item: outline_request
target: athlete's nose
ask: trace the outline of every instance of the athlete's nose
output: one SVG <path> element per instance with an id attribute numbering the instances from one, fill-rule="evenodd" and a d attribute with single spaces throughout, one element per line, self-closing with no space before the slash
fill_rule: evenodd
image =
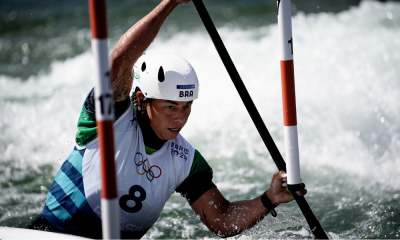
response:
<path id="1" fill-rule="evenodd" d="M 180 123 L 184 123 L 185 124 L 188 118 L 188 114 L 186 113 L 185 109 L 181 109 L 179 110 L 178 110 L 175 117 L 175 121 Z"/>

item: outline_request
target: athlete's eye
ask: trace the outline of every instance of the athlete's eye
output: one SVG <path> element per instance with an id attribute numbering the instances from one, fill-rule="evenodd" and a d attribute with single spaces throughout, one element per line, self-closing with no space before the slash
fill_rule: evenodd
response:
<path id="1" fill-rule="evenodd" d="M 184 106 L 186 108 L 191 108 L 192 103 L 190 103 Z"/>
<path id="2" fill-rule="evenodd" d="M 166 108 L 169 110 L 173 110 L 174 108 L 174 106 L 167 106 Z"/>

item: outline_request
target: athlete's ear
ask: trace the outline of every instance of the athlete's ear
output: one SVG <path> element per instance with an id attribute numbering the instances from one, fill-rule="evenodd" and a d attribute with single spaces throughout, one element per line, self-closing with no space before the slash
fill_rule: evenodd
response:
<path id="1" fill-rule="evenodd" d="M 143 101 L 144 97 L 143 93 L 140 91 L 136 92 L 136 93 L 138 104 L 138 110 L 140 111 L 146 109 L 148 101 L 147 103 L 147 101 Z"/>

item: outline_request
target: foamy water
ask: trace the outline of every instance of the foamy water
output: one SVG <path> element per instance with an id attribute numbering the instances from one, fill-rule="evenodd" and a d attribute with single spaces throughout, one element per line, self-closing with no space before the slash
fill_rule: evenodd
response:
<path id="1" fill-rule="evenodd" d="M 398 238 L 400 233 L 400 183 L 398 175 L 400 171 L 400 67 L 400 4 L 365 1 L 359 6 L 338 14 L 319 13 L 307 15 L 300 13 L 293 17 L 294 58 L 299 141 L 302 177 L 309 191 L 306 199 L 324 228 L 332 238 Z M 58 169 L 73 148 L 77 121 L 83 100 L 93 85 L 91 52 L 87 52 L 62 62 L 52 62 L 51 72 L 29 77 L 27 81 L 0 75 L 0 161 L 3 166 L 0 172 L 0 225 L 22 227 L 35 215 L 41 211 L 47 191 Z M 186 58 L 196 70 L 200 81 L 200 98 L 195 101 L 190 118 L 182 133 L 205 157 L 214 170 L 214 181 L 226 198 L 231 201 L 254 198 L 267 189 L 272 176 L 277 169 L 265 147 L 206 32 L 200 30 L 176 34 L 171 38 L 157 38 L 145 54 L 175 54 Z M 283 127 L 277 24 L 264 27 L 245 29 L 228 26 L 219 29 L 219 33 L 278 148 L 284 156 Z M 145 238 L 215 238 L 196 217 L 184 199 L 175 193 L 167 204 L 161 217 Z M 304 218 L 294 202 L 277 208 L 279 217 L 275 219 L 269 216 L 256 227 L 245 232 L 240 238 L 312 238 Z"/>

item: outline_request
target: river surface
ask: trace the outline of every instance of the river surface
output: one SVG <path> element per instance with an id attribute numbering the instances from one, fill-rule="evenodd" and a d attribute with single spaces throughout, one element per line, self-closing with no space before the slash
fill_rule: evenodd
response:
<path id="1" fill-rule="evenodd" d="M 293 1 L 292 5 L 295 73 L 301 176 L 308 189 L 306 199 L 324 229 L 332 239 L 390 238 L 400 238 L 400 3 L 396 1 Z M 0 226 L 22 227 L 42 210 L 48 190 L 59 168 L 73 148 L 77 121 L 84 98 L 94 84 L 87 1 L 71 0 L 67 1 L 1 0 L 0 8 Z M 188 60 L 196 69 L 200 82 L 200 98 L 195 101 L 190 118 L 182 133 L 203 155 L 214 170 L 214 181 L 225 197 L 231 201 L 255 198 L 267 189 L 271 178 L 277 169 L 251 120 L 194 8 L 193 3 L 177 8 L 145 54 L 176 54 Z M 278 47 L 278 33 L 275 1 L 206 0 L 205 4 L 214 20 L 222 39 L 277 146 L 284 157 L 283 121 Z M 160 218 L 144 238 L 197 238 L 218 239 L 197 218 L 184 198 L 175 193 L 167 203 Z M 236 237 L 240 239 L 295 238 L 314 238 L 296 202 L 277 207 L 278 218 L 267 217 L 257 225 Z M 140 0 L 107 1 L 109 41 L 110 49 L 128 28 L 152 9 L 160 1 Z"/>

